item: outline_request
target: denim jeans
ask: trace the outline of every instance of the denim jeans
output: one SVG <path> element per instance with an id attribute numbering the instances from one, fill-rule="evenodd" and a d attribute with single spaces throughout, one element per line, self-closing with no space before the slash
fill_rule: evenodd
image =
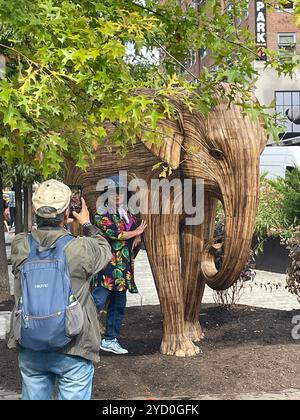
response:
<path id="1" fill-rule="evenodd" d="M 19 355 L 19 363 L 22 379 L 22 400 L 52 400 L 53 398 L 55 381 L 57 380 L 58 384 L 58 396 L 60 400 L 90 400 L 92 393 L 92 385 L 94 373 L 94 367 L 92 362 L 77 356 L 71 356 L 60 353 L 46 353 L 36 352 L 26 349 L 21 349 Z"/>
<path id="2" fill-rule="evenodd" d="M 11 227 L 15 226 L 16 214 L 16 209 L 15 207 L 11 207 L 9 208 L 10 212 L 10 219 Z"/>
<path id="3" fill-rule="evenodd" d="M 118 292 L 120 291 L 110 291 L 106 288 L 100 285 L 94 289 L 92 294 L 95 302 L 96 307 L 98 312 L 102 310 L 106 302 L 107 298 L 109 298 L 109 303 L 106 321 L 106 330 L 104 338 L 108 340 L 114 339 L 119 337 L 123 319 L 124 318 L 126 303 L 126 291 Z"/>

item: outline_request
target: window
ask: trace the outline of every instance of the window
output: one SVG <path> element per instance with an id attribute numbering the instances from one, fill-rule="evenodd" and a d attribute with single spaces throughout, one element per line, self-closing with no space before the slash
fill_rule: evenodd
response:
<path id="1" fill-rule="evenodd" d="M 296 45 L 296 33 L 278 33 L 278 48 L 281 50 L 295 51 Z"/>
<path id="2" fill-rule="evenodd" d="M 275 6 L 275 9 L 279 12 L 283 12 L 294 13 L 294 1 L 286 1 L 286 4 L 281 6 Z"/>
<path id="3" fill-rule="evenodd" d="M 293 122 L 293 120 L 297 120 L 297 118 L 300 112 L 300 91 L 276 91 L 275 94 L 276 108 L 276 112 L 281 115 L 279 123 L 282 124 L 282 120 L 283 118 L 286 131 L 280 135 L 286 139 L 295 137 L 300 135 L 300 125 Z"/>
<path id="4" fill-rule="evenodd" d="M 290 12 L 294 10 L 294 1 L 288 1 L 284 6 L 284 10 L 286 11 L 290 11 Z"/>

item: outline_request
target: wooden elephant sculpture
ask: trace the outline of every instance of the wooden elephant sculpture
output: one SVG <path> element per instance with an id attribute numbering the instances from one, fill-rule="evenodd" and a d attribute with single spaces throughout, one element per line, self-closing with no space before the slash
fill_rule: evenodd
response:
<path id="1" fill-rule="evenodd" d="M 221 98 L 212 112 L 206 117 L 197 112 L 191 112 L 178 100 L 173 100 L 177 113 L 177 120 L 162 120 L 160 127 L 166 134 L 163 142 L 159 145 L 145 143 L 141 138 L 135 144 L 130 146 L 126 157 L 122 158 L 115 150 L 109 151 L 102 147 L 96 153 L 96 158 L 86 172 L 82 171 L 69 161 L 64 181 L 69 184 L 82 184 L 83 193 L 90 208 L 94 211 L 99 193 L 95 190 L 98 180 L 126 170 L 149 183 L 160 175 L 152 168 L 162 161 L 174 169 L 173 177 L 184 179 L 203 179 L 205 188 L 204 207 L 204 220 L 202 224 L 188 225 L 184 223 L 185 214 L 152 214 L 148 212 L 142 216 L 148 223 L 148 228 L 144 236 L 144 240 L 159 297 L 163 319 L 163 337 L 160 350 L 163 354 L 181 356 L 193 356 L 199 352 L 199 347 L 194 344 L 203 337 L 199 319 L 200 307 L 205 284 L 217 290 L 222 290 L 231 286 L 238 278 L 248 259 L 255 223 L 259 194 L 259 158 L 268 138 L 260 122 L 242 115 L 240 107 L 236 105 L 229 106 Z M 221 268 L 217 270 L 214 259 L 214 254 L 217 247 L 214 235 L 216 211 L 218 200 L 223 204 L 225 219 L 224 257 Z"/>

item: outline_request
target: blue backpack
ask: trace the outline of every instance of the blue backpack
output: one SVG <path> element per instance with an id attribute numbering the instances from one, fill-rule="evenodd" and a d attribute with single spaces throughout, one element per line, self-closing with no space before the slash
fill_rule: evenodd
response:
<path id="1" fill-rule="evenodd" d="M 28 235 L 30 249 L 30 253 L 28 258 L 20 270 L 21 278 L 22 296 L 19 303 L 19 309 L 16 314 L 20 322 L 20 328 L 18 340 L 21 346 L 36 351 L 56 351 L 67 345 L 71 341 L 72 336 L 66 334 L 66 317 L 68 313 L 68 308 L 72 308 L 78 302 L 72 292 L 71 281 L 67 259 L 65 253 L 65 248 L 75 237 L 68 235 L 61 237 L 49 248 L 43 248 L 33 239 L 31 235 Z"/>

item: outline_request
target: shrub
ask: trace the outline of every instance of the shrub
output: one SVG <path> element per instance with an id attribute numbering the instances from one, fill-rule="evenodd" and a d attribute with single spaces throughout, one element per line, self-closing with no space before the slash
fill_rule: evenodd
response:
<path id="1" fill-rule="evenodd" d="M 261 177 L 260 200 L 256 220 L 255 231 L 254 233 L 258 240 L 258 244 L 249 256 L 249 259 L 239 279 L 229 290 L 214 292 L 214 301 L 222 306 L 229 307 L 238 302 L 243 292 L 244 286 L 244 281 L 250 280 L 254 280 L 256 274 L 254 270 L 255 266 L 254 254 L 263 252 L 263 245 L 267 238 L 271 236 L 278 237 L 289 247 L 292 261 L 288 272 L 287 285 L 288 290 L 300 297 L 300 227 L 295 231 L 296 225 L 300 223 L 300 170 L 296 168 L 288 174 L 285 179 L 281 178 L 274 180 L 268 180 L 264 174 Z M 224 225 L 225 217 L 223 207 L 219 204 L 217 214 L 217 225 L 215 235 L 221 237 L 224 233 Z M 223 255 L 223 246 L 216 253 L 216 263 L 217 269 L 221 267 Z"/>
<path id="2" fill-rule="evenodd" d="M 287 278 L 287 288 L 290 292 L 298 297 L 298 300 L 300 300 L 300 225 L 294 229 L 293 236 L 287 242 L 287 246 L 289 250 L 290 248 L 290 253 L 291 263 L 288 269 Z"/>
<path id="3" fill-rule="evenodd" d="M 257 218 L 256 230 L 258 235 L 263 240 L 270 235 L 275 236 L 279 236 L 290 251 L 289 255 L 291 259 L 287 274 L 287 289 L 294 294 L 300 299 L 300 209 L 300 172 L 299 168 L 295 168 L 290 172 L 288 172 L 285 179 L 281 178 L 272 181 L 262 180 L 261 198 Z"/>
<path id="4" fill-rule="evenodd" d="M 295 168 L 290 172 L 288 172 L 285 179 L 280 178 L 275 181 L 269 181 L 272 186 L 281 194 L 282 198 L 282 210 L 284 213 L 286 221 L 290 225 L 297 226 L 300 222 L 300 172 L 299 168 Z"/>
<path id="5" fill-rule="evenodd" d="M 271 181 L 262 176 L 261 179 L 260 196 L 255 228 L 255 235 L 260 243 L 270 236 L 276 236 L 285 237 L 289 228 L 289 221 L 285 212 L 285 207 L 283 203 L 284 197 L 281 184 L 283 180 L 277 181 Z"/>

